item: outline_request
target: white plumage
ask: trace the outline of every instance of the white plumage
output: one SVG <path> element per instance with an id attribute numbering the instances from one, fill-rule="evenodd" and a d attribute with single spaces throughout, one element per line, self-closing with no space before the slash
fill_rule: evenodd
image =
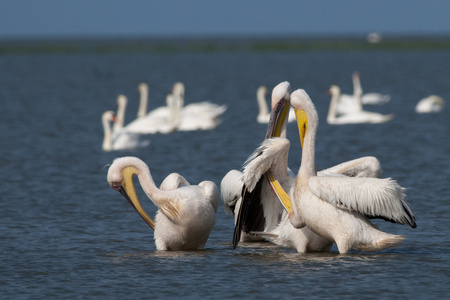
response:
<path id="1" fill-rule="evenodd" d="M 102 116 L 102 123 L 104 130 L 104 136 L 102 148 L 105 151 L 122 150 L 133 149 L 150 145 L 150 140 L 141 140 L 140 135 L 130 132 L 122 128 L 117 129 L 113 132 L 111 128 L 111 122 L 113 122 L 115 118 L 115 115 L 113 111 L 105 111 Z"/>
<path id="2" fill-rule="evenodd" d="M 150 227 L 154 229 L 154 237 L 157 250 L 180 250 L 203 249 L 214 225 L 218 206 L 219 192 L 217 187 L 212 181 L 204 181 L 196 185 L 189 185 L 188 181 L 178 174 L 172 174 L 162 182 L 160 190 L 156 187 L 147 165 L 141 160 L 135 157 L 122 157 L 114 160 L 108 171 L 107 180 L 111 187 L 121 193 Z M 154 223 L 141 206 L 135 191 L 132 176 L 137 175 L 141 186 L 148 197 L 158 208 Z"/>
<path id="3" fill-rule="evenodd" d="M 416 113 L 436 113 L 442 111 L 443 108 L 445 104 L 445 102 L 443 98 L 439 96 L 435 95 L 432 95 L 427 97 L 420 100 L 417 104 L 415 108 Z"/>
<path id="4" fill-rule="evenodd" d="M 346 124 L 375 123 L 384 123 L 389 121 L 395 116 L 392 114 L 385 115 L 377 113 L 365 111 L 361 109 L 355 109 L 354 111 L 340 115 L 337 114 L 337 110 L 338 100 L 340 96 L 340 88 L 335 85 L 330 86 L 331 99 L 327 119 L 328 124 L 338 125 L 341 124 Z M 357 100 L 360 104 L 360 98 L 356 97 Z"/>
<path id="5" fill-rule="evenodd" d="M 297 118 L 299 129 L 307 128 L 304 138 L 301 165 L 296 180 L 291 202 L 293 210 L 290 220 L 295 227 L 301 227 L 305 225 L 318 234 L 336 243 L 340 253 L 346 253 L 351 249 L 356 249 L 362 251 L 375 251 L 394 246 L 403 240 L 403 236 L 388 234 L 377 229 L 369 221 L 368 217 L 377 217 L 402 224 L 408 224 L 412 227 L 416 228 L 415 217 L 405 202 L 403 190 L 395 181 L 388 179 L 339 177 L 317 177 L 315 169 L 315 140 L 318 123 L 318 115 L 312 102 L 304 90 L 298 90 L 291 94 L 291 105 L 298 111 Z M 279 138 L 275 141 L 289 147 L 289 140 Z M 300 113 L 304 118 L 299 119 Z"/>

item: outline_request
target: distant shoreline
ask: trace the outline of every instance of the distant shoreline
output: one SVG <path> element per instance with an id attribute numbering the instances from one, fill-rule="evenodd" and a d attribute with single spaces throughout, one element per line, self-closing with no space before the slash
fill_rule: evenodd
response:
<path id="1" fill-rule="evenodd" d="M 367 51 L 390 50 L 450 50 L 450 36 L 387 36 L 374 43 L 369 42 L 365 36 L 353 37 L 339 36 L 341 37 L 280 37 L 276 38 L 264 37 L 235 37 L 213 38 L 188 37 L 154 38 L 143 37 L 129 38 L 73 38 L 69 39 L 59 38 L 37 39 L 10 39 L 0 40 L 0 55 L 11 54 L 50 54 L 54 53 L 65 54 L 92 53 L 98 54 L 107 53 L 203 53 L 226 52 L 295 52 L 318 51 Z"/>

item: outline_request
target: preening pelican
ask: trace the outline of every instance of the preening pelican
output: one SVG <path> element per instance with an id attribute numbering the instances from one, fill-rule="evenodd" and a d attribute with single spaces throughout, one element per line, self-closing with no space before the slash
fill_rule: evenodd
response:
<path id="1" fill-rule="evenodd" d="M 102 148 L 105 152 L 106 151 L 133 149 L 150 145 L 150 140 L 141 140 L 139 135 L 128 131 L 123 129 L 118 129 L 114 132 L 112 132 L 111 127 L 111 122 L 113 122 L 115 118 L 115 115 L 113 111 L 105 111 L 102 116 L 102 122 L 104 130 L 104 137 L 103 141 Z"/>
<path id="2" fill-rule="evenodd" d="M 393 235 L 380 231 L 370 222 L 368 218 L 381 218 L 392 222 L 409 225 L 415 229 L 416 225 L 414 215 L 404 200 L 404 189 L 391 179 L 367 178 L 357 178 L 341 176 L 317 176 L 315 169 L 315 140 L 318 124 L 318 117 L 314 105 L 305 91 L 300 89 L 291 94 L 291 104 L 296 111 L 300 137 L 304 136 L 301 164 L 296 180 L 291 200 L 286 206 L 292 205 L 292 209 L 288 209 L 289 217 L 292 224 L 298 228 L 306 225 L 316 233 L 327 239 L 336 243 L 340 253 L 347 253 L 352 249 L 363 251 L 375 251 L 394 246 L 402 241 L 404 237 L 400 235 Z M 270 141 L 283 151 L 289 148 L 289 140 L 282 138 L 277 138 Z M 279 188 L 275 186 L 276 191 L 281 192 Z"/>
<path id="3" fill-rule="evenodd" d="M 108 171 L 107 180 L 111 187 L 121 193 L 150 227 L 154 230 L 154 238 L 157 250 L 188 250 L 203 249 L 214 225 L 218 206 L 219 194 L 217 186 L 212 181 L 204 181 L 196 185 L 190 185 L 180 174 L 171 174 L 161 185 L 159 190 L 155 184 L 148 167 L 141 159 L 134 157 L 122 157 L 114 160 Z M 137 175 L 141 186 L 146 194 L 158 208 L 154 222 L 143 209 L 136 194 L 133 182 L 133 175 Z"/>
<path id="4" fill-rule="evenodd" d="M 257 90 L 256 96 L 258 105 L 259 111 L 257 118 L 257 122 L 260 123 L 264 124 L 265 123 L 269 123 L 270 117 L 270 112 L 267 103 L 266 99 L 267 89 L 265 86 L 260 86 Z M 295 114 L 292 108 L 289 112 L 288 122 L 292 122 L 296 120 L 295 118 Z"/>
<path id="5" fill-rule="evenodd" d="M 394 116 L 393 114 L 384 115 L 378 113 L 365 111 L 363 110 L 345 114 L 343 115 L 337 116 L 337 105 L 340 94 L 340 89 L 337 85 L 332 85 L 329 90 L 332 97 L 330 103 L 327 119 L 328 124 L 338 125 L 341 124 L 348 124 L 371 123 L 382 123 L 390 121 Z"/>
<path id="6" fill-rule="evenodd" d="M 189 105 L 184 105 L 185 88 L 183 83 L 179 82 L 174 84 L 172 91 L 173 99 L 180 111 L 180 117 L 177 129 L 180 131 L 207 130 L 216 128 L 221 122 L 220 118 L 227 109 L 227 105 L 219 105 L 206 101 L 188 104 Z"/>
<path id="7" fill-rule="evenodd" d="M 444 99 L 441 97 L 436 95 L 432 95 L 420 100 L 417 104 L 415 108 L 416 113 L 436 113 L 442 111 L 443 108 L 445 103 Z"/>

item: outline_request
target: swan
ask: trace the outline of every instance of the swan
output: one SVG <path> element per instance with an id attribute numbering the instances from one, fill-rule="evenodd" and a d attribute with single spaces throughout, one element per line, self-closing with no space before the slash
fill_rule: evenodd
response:
<path id="1" fill-rule="evenodd" d="M 218 205 L 219 193 L 217 186 L 212 181 L 204 181 L 196 185 L 190 185 L 180 174 L 172 174 L 162 182 L 160 190 L 155 184 L 148 167 L 143 161 L 136 157 L 122 157 L 115 159 L 108 170 L 107 179 L 110 186 L 121 193 L 150 227 L 154 230 L 154 238 L 157 250 L 194 250 L 203 249 L 215 223 Z M 137 175 L 140 184 L 145 193 L 158 208 L 154 222 L 143 209 L 136 194 L 133 182 L 133 175 Z"/>
<path id="2" fill-rule="evenodd" d="M 335 125 L 344 124 L 349 124 L 372 123 L 384 123 L 390 121 L 394 116 L 393 114 L 389 114 L 385 115 L 373 112 L 369 112 L 363 110 L 338 116 L 336 110 L 337 104 L 340 94 L 340 89 L 337 85 L 332 85 L 329 90 L 331 94 L 332 98 L 331 99 L 327 117 L 327 123 Z"/>
<path id="3" fill-rule="evenodd" d="M 176 106 L 171 95 L 166 95 L 166 106 L 158 108 L 152 111 L 146 115 L 142 117 L 138 118 L 131 122 L 126 126 L 129 131 L 142 134 L 154 134 L 158 133 L 163 134 L 168 134 L 173 132 L 177 130 L 179 125 L 179 110 Z"/>
<path id="4" fill-rule="evenodd" d="M 376 251 L 395 246 L 403 240 L 403 236 L 386 233 L 379 230 L 370 222 L 368 218 L 380 218 L 400 224 L 409 224 L 413 229 L 417 227 L 414 215 L 404 200 L 404 189 L 391 179 L 369 178 L 357 178 L 341 176 L 317 176 L 315 168 L 315 139 L 318 126 L 318 115 L 312 102 L 305 90 L 299 89 L 291 94 L 291 104 L 296 111 L 300 137 L 304 136 L 301 163 L 295 182 L 292 198 L 289 202 L 293 209 L 289 213 L 289 218 L 294 227 L 299 228 L 306 225 L 314 232 L 331 241 L 335 242 L 340 253 L 347 253 L 352 249 L 363 251 Z M 284 138 L 275 138 L 266 142 L 276 144 L 282 153 L 289 148 L 289 141 Z"/>
<path id="5" fill-rule="evenodd" d="M 119 94 L 117 98 L 116 103 L 117 107 L 117 111 L 115 115 L 115 121 L 113 127 L 113 132 L 118 132 L 122 130 L 124 126 L 125 120 L 125 114 L 127 103 L 128 101 L 126 96 L 122 94 Z"/>
<path id="6" fill-rule="evenodd" d="M 445 103 L 444 99 L 441 97 L 436 95 L 432 95 L 427 97 L 420 100 L 417 104 L 415 108 L 416 113 L 436 113 L 442 111 L 443 108 Z"/>
<path id="7" fill-rule="evenodd" d="M 358 72 L 353 72 L 352 76 L 353 88 L 353 95 L 343 94 L 340 95 L 337 108 L 337 113 L 342 114 L 349 113 L 362 110 L 362 105 L 380 105 L 389 102 L 391 98 L 390 95 L 383 94 L 377 93 L 369 93 L 363 94 L 363 91 L 360 80 L 360 76 Z M 359 97 L 361 101 L 357 98 Z"/>
<path id="8" fill-rule="evenodd" d="M 270 118 L 270 114 L 267 103 L 266 98 L 267 90 L 266 86 L 260 86 L 257 90 L 257 100 L 259 111 L 258 115 L 257 116 L 257 122 L 262 124 L 266 124 L 269 123 Z M 292 122 L 296 120 L 295 118 L 295 114 L 292 108 L 289 112 L 288 122 Z"/>
<path id="9" fill-rule="evenodd" d="M 175 131 L 178 125 L 177 114 L 177 109 L 175 104 L 170 103 L 169 96 L 166 101 L 167 106 L 156 109 L 144 116 L 136 119 L 124 126 L 124 119 L 126 108 L 128 101 L 127 97 L 123 95 L 119 95 L 117 102 L 118 107 L 117 111 L 118 125 L 115 124 L 114 132 L 115 131 L 124 129 L 129 132 L 140 134 L 157 134 L 155 133 L 167 134 Z"/>
<path id="10" fill-rule="evenodd" d="M 140 99 L 139 106 L 137 114 L 137 118 L 143 117 L 147 114 L 148 100 L 148 91 L 149 89 L 147 84 L 145 83 L 140 83 L 138 86 L 138 90 L 140 95 Z"/>
<path id="11" fill-rule="evenodd" d="M 141 141 L 139 135 L 122 129 L 112 132 L 110 124 L 116 119 L 115 115 L 113 111 L 105 111 L 102 116 L 102 122 L 104 130 L 104 137 L 103 141 L 102 148 L 105 151 L 133 149 L 150 145 L 150 140 Z"/>
<path id="12" fill-rule="evenodd" d="M 354 87 L 356 85 L 357 89 L 359 89 L 361 94 L 361 101 L 363 105 L 381 105 L 386 103 L 390 101 L 391 100 L 391 96 L 387 94 L 383 94 L 374 92 L 368 93 L 363 93 L 363 90 L 361 86 L 360 80 L 360 76 L 358 72 L 354 72 L 355 79 L 354 83 Z"/>
<path id="13" fill-rule="evenodd" d="M 176 105 L 179 109 L 179 121 L 177 130 L 182 131 L 207 130 L 216 128 L 221 122 L 220 118 L 227 109 L 227 105 L 219 105 L 206 101 L 188 104 L 189 105 L 184 105 L 184 101 L 185 89 L 184 84 L 180 82 L 176 82 L 172 89 L 172 96 Z"/>
<path id="14" fill-rule="evenodd" d="M 353 95 L 351 95 L 340 93 L 337 103 L 336 108 L 337 114 L 341 114 L 354 113 L 360 112 L 363 110 L 361 98 L 362 94 L 362 89 L 359 80 L 359 75 L 355 71 L 352 75 L 353 87 Z"/>
<path id="15" fill-rule="evenodd" d="M 158 107 L 147 113 L 148 99 L 148 85 L 145 83 L 141 83 L 138 87 L 140 95 L 139 108 L 138 107 L 137 119 L 141 118 L 156 119 L 167 119 L 171 117 L 174 118 L 173 113 L 174 109 L 168 99 L 168 95 L 166 98 L 166 105 Z"/>

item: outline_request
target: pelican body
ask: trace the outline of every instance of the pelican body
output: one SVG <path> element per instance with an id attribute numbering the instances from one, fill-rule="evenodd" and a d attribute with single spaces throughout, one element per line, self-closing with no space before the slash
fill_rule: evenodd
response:
<path id="1" fill-rule="evenodd" d="M 404 200 L 404 189 L 391 179 L 369 178 L 358 178 L 338 176 L 317 176 L 315 169 L 315 139 L 318 126 L 318 116 L 312 101 L 304 90 L 298 90 L 291 94 L 291 104 L 296 111 L 300 135 L 304 134 L 301 164 L 296 180 L 290 203 L 292 209 L 289 213 L 290 220 L 294 227 L 299 228 L 306 225 L 317 234 L 336 243 L 340 253 L 347 253 L 352 249 L 363 251 L 375 251 L 394 246 L 403 240 L 403 236 L 386 233 L 379 230 L 370 222 L 369 218 L 380 218 L 401 224 L 408 224 L 413 228 L 417 227 L 414 215 Z M 280 148 L 289 147 L 289 141 L 279 137 L 276 142 Z"/>
<path id="2" fill-rule="evenodd" d="M 196 185 L 192 185 L 178 173 L 171 173 L 163 182 L 160 188 L 156 187 L 148 167 L 143 161 L 135 157 L 122 157 L 114 160 L 108 171 L 107 180 L 111 187 L 121 193 L 150 227 L 154 230 L 154 238 L 157 250 L 194 250 L 203 249 L 214 225 L 218 206 L 219 192 L 217 187 L 212 181 L 204 181 Z M 154 222 L 143 209 L 136 194 L 133 182 L 132 175 L 136 175 L 145 193 L 158 208 Z"/>

